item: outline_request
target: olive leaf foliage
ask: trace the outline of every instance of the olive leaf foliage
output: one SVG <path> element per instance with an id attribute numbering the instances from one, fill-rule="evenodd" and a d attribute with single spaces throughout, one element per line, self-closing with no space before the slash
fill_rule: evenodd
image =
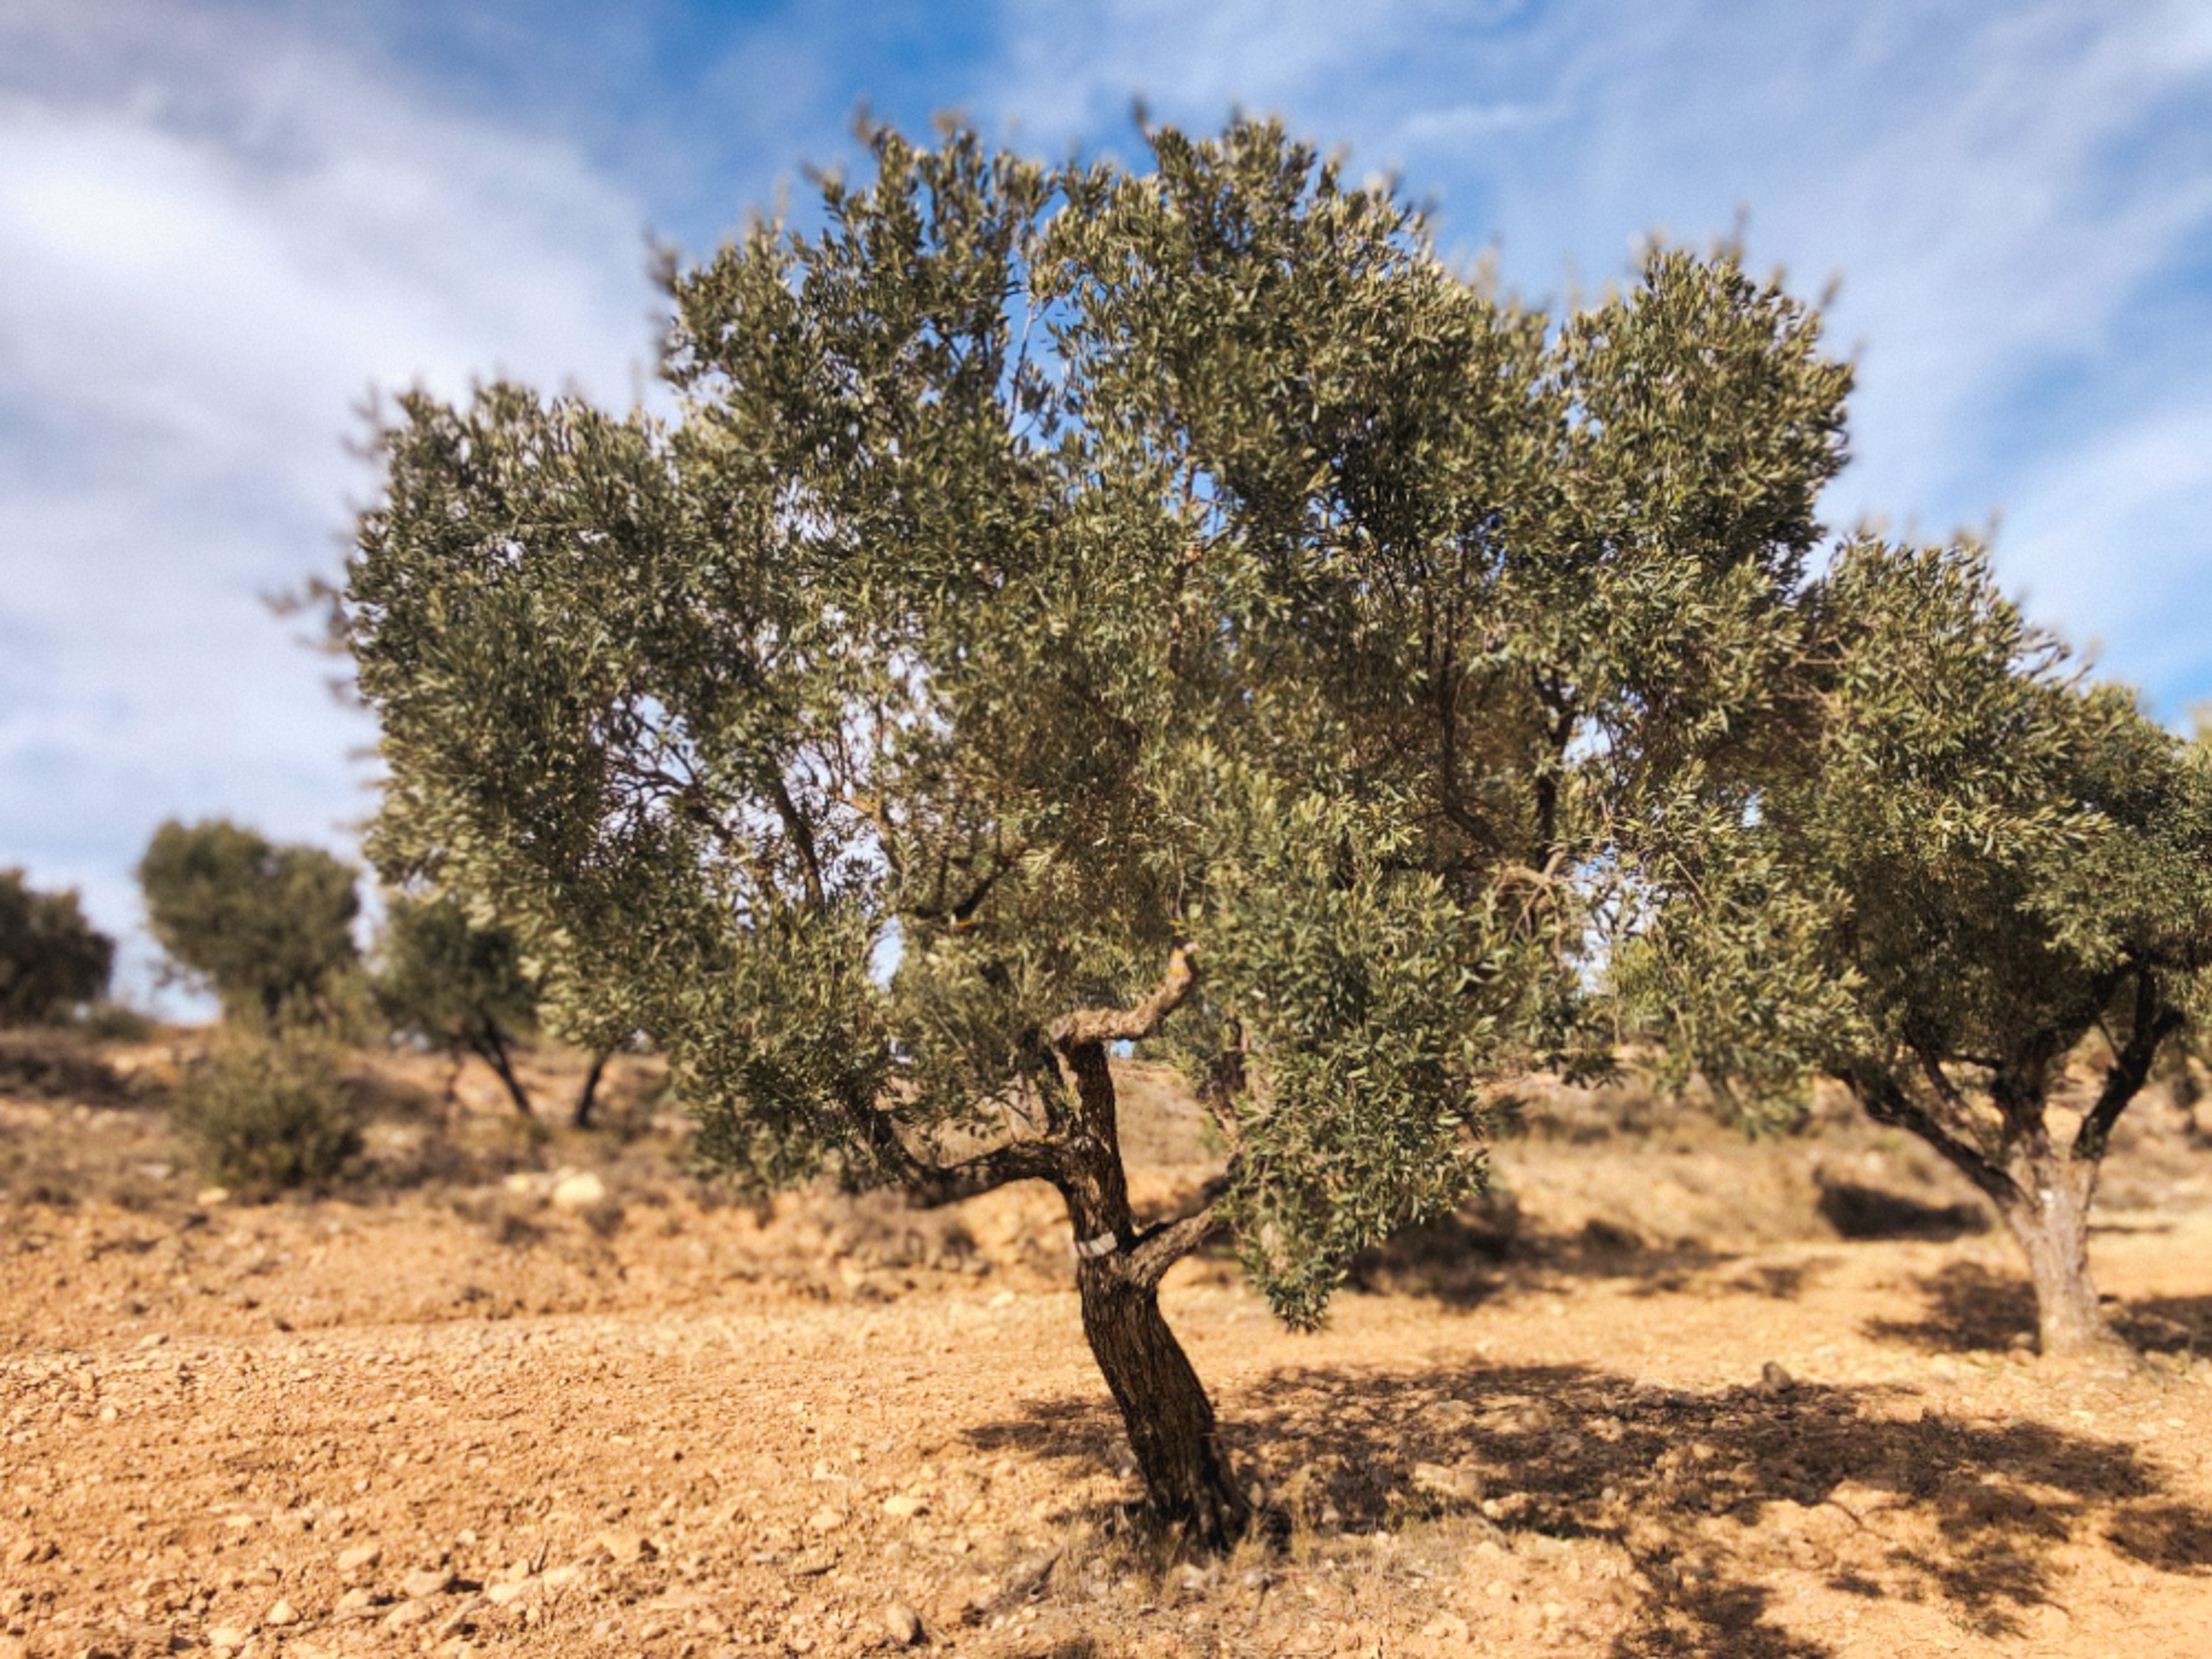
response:
<path id="1" fill-rule="evenodd" d="M 1785 1109 L 1813 1073 L 1840 1079 L 1873 1116 L 1923 1138 L 1988 1196 L 2025 1248 L 2036 1283 L 2046 1346 L 2088 1344 L 2108 1337 L 2086 1268 L 2088 1207 L 2113 1126 L 2203 1005 L 2212 956 L 2212 763 L 2145 716 L 2125 688 L 2097 681 L 1999 592 L 1978 544 L 1905 549 L 1864 538 L 1846 545 L 1805 598 L 1793 697 L 1801 706 L 1756 764 L 1663 823 L 1639 868 L 1642 926 L 1613 957 L 1620 988 L 1667 1042 L 1674 1065 L 1740 1087 L 1740 1103 L 1755 1116 Z"/>
<path id="2" fill-rule="evenodd" d="M 713 1155 L 765 1181 L 908 1179 L 949 1167 L 949 1146 L 1042 1145 L 1081 1133 L 1052 1035 L 1082 1010 L 1137 1006 L 1180 963 L 1197 976 L 1158 1035 L 1215 1114 L 1232 1158 L 1215 1217 L 1285 1318 L 1317 1321 L 1347 1254 L 1481 1180 L 1480 1131 L 1494 1088 L 1534 1057 L 1582 1050 L 1588 907 L 1618 830 L 1756 731 L 1817 526 L 1814 498 L 1842 461 L 1848 368 L 1821 355 L 1817 316 L 1737 259 L 1656 249 L 1626 290 L 1564 319 L 1520 306 L 1439 258 L 1419 213 L 1260 122 L 1212 137 L 1152 131 L 1150 170 L 1030 162 L 951 126 L 933 147 L 872 130 L 867 181 L 825 183 L 818 231 L 762 221 L 696 270 L 669 272 L 668 420 L 491 383 L 459 405 L 411 393 L 379 435 L 383 493 L 361 520 L 342 615 L 392 777 L 372 848 L 389 873 L 435 848 L 441 882 L 513 921 L 551 1019 L 646 1031 L 668 1052 Z"/>

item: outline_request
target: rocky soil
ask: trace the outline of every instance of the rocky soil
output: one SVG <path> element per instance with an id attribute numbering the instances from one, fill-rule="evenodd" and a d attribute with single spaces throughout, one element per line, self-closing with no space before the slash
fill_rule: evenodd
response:
<path id="1" fill-rule="evenodd" d="M 2212 1158 L 2183 1113 L 2150 1106 L 2114 1161 L 2094 1266 L 2147 1363 L 2125 1371 L 2040 1361 L 2027 1346 L 2028 1305 L 2005 1242 L 1913 1147 L 1850 1123 L 1751 1148 L 1678 1108 L 1560 1099 L 1498 1156 L 1510 1197 L 1363 1261 L 1324 1334 L 1286 1334 L 1222 1261 L 1184 1263 L 1164 1297 L 1273 1524 L 1224 1563 L 1164 1560 L 1122 1524 L 1135 1488 L 1069 1291 L 1067 1233 L 1048 1193 L 1014 1190 L 933 1215 L 827 1194 L 738 1206 L 680 1173 L 680 1145 L 637 1084 L 607 1133 L 530 1132 L 472 1079 L 453 1110 L 391 1107 L 360 1183 L 320 1199 L 253 1205 L 200 1194 L 155 1107 L 66 1079 L 0 1102 L 0 1656 L 455 1654 L 1407 1655 L 2201 1655 L 2212 1650 Z M 1162 1077 L 1131 1071 L 1131 1140 L 1155 1205 L 1203 1177 L 1205 1149 Z"/>

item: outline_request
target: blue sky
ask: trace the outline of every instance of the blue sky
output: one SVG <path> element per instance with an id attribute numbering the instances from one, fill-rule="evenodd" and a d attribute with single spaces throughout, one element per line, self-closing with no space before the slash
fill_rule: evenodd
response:
<path id="1" fill-rule="evenodd" d="M 369 394 L 421 381 L 450 394 L 495 371 L 628 404 L 652 360 L 647 234 L 701 254 L 781 191 L 804 208 L 804 165 L 848 160 L 856 106 L 918 129 L 936 110 L 961 109 L 993 137 L 1051 155 L 1078 143 L 1134 158 L 1133 97 L 1168 120 L 1210 128 L 1234 108 L 1270 113 L 1435 204 L 1441 240 L 1455 258 L 1491 255 L 1522 295 L 1562 300 L 1618 278 L 1649 234 L 1703 244 L 1743 222 L 1750 258 L 1813 295 L 1838 280 L 1831 337 L 1860 361 L 1852 465 L 1826 500 L 1832 526 L 1875 515 L 1899 534 L 1996 525 L 1999 569 L 2030 606 L 2179 722 L 2212 686 L 2212 8 L 2198 3 L 1506 0 L 1094 0 L 1090 3 L 525 3 L 506 0 L 0 0 L 0 863 L 81 890 L 104 927 L 136 934 L 131 866 L 161 818 L 221 814 L 343 848 L 366 808 L 365 723 L 326 696 L 323 663 L 259 599 L 337 566 L 339 535 L 374 481 L 346 448 Z M 134 945 L 123 988 L 147 995 L 147 953 Z"/>

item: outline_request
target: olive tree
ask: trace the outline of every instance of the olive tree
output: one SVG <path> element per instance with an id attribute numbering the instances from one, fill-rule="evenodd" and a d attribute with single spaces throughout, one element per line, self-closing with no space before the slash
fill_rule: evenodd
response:
<path id="1" fill-rule="evenodd" d="M 389 897 L 372 989 L 378 1008 L 396 1031 L 416 1036 L 449 1050 L 457 1058 L 473 1052 L 492 1068 L 522 1116 L 533 1116 L 532 1099 L 513 1067 L 513 1045 L 535 1028 L 538 988 L 522 970 L 519 945 L 508 929 L 474 927 L 461 904 L 448 896 L 395 893 Z"/>
<path id="2" fill-rule="evenodd" d="M 513 929 L 473 921 L 459 901 L 447 894 L 398 892 L 390 896 L 372 991 L 379 1010 L 394 1030 L 444 1048 L 458 1060 L 465 1054 L 475 1054 L 494 1071 L 518 1111 L 526 1118 L 537 1115 L 532 1097 L 514 1067 L 514 1047 L 533 1036 L 538 1029 L 540 994 L 538 980 L 526 965 Z M 601 1078 L 615 1042 L 595 1050 L 569 1116 L 576 1127 L 589 1127 Z"/>
<path id="3" fill-rule="evenodd" d="M 273 1025 L 292 1017 L 327 1022 L 335 1015 L 335 995 L 358 961 L 352 930 L 359 903 L 354 868 L 321 848 L 271 843 L 256 831 L 222 820 L 209 820 L 188 826 L 172 819 L 158 827 L 137 871 L 153 933 L 181 975 L 212 989 L 227 1015 Z"/>
<path id="4" fill-rule="evenodd" d="M 0 871 L 0 1026 L 42 1021 L 98 999 L 106 989 L 114 955 L 114 941 L 94 927 L 82 913 L 76 891 L 48 892 L 30 888 L 21 869 Z"/>
<path id="5" fill-rule="evenodd" d="M 1744 1108 L 1788 1097 L 1811 1072 L 1839 1080 L 1874 1120 L 1915 1134 L 1991 1202 L 2026 1257 L 2046 1353 L 2115 1345 L 2087 1269 L 2091 1203 L 2112 1130 L 2202 997 L 2212 950 L 2212 763 L 2145 717 L 2125 689 L 2089 682 L 2055 639 L 2030 627 L 1996 587 L 1978 547 L 1898 548 L 1864 539 L 1847 546 L 1806 597 L 1790 737 L 1667 821 L 1663 850 L 1638 866 L 1647 927 L 1621 951 L 1621 979 L 1670 1033 L 1677 1059 L 1741 1090 Z"/>
<path id="6" fill-rule="evenodd" d="M 1578 872 L 1602 856 L 1614 823 L 1744 725 L 1814 538 L 1813 496 L 1841 461 L 1845 368 L 1820 355 L 1816 319 L 1734 258 L 1655 252 L 1629 291 L 1565 320 L 1522 308 L 1438 259 L 1420 217 L 1387 189 L 1357 189 L 1272 125 L 1240 124 L 1210 141 L 1153 131 L 1152 170 L 1036 165 L 952 129 L 932 149 L 875 131 L 869 182 L 826 184 L 818 234 L 761 222 L 697 270 L 670 272 L 669 421 L 490 384 L 460 407 L 413 394 L 380 434 L 382 493 L 361 519 L 340 616 L 391 775 L 371 852 L 389 871 L 439 860 L 441 882 L 514 922 L 527 957 L 558 966 L 544 988 L 551 1022 L 644 1032 L 665 1048 L 708 1155 L 771 1184 L 835 1172 L 940 1202 L 1028 1178 L 1055 1187 L 1072 1221 L 1081 1318 L 1160 1519 L 1216 1547 L 1249 1519 L 1204 1390 L 1158 1309 L 1162 1275 L 1201 1242 L 1224 1237 L 1283 1318 L 1317 1323 L 1351 1252 L 1478 1186 L 1485 1109 L 1533 1055 L 1581 1052 Z M 1229 1149 L 1223 1176 L 1177 1213 L 1140 1217 L 1127 1196 L 1109 1051 L 1141 1040 L 1175 1056 Z"/>

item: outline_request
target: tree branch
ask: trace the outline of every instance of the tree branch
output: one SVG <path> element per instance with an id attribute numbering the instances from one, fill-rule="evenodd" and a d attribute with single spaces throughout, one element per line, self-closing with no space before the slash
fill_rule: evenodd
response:
<path id="1" fill-rule="evenodd" d="M 1077 1010 L 1055 1021 L 1050 1034 L 1054 1046 L 1064 1050 L 1115 1042 L 1134 1042 L 1152 1036 L 1164 1021 L 1187 998 L 1197 977 L 1191 947 L 1181 945 L 1173 951 L 1166 976 L 1150 998 L 1133 1007 L 1121 1010 Z"/>
<path id="2" fill-rule="evenodd" d="M 890 1184 L 896 1184 L 919 1208 L 936 1208 L 969 1199 L 1027 1178 L 1052 1179 L 1058 1169 L 1060 1150 L 1052 1140 L 1012 1140 L 957 1164 L 943 1164 L 917 1154 L 899 1133 L 890 1112 L 871 1102 L 855 1113 L 862 1139 Z"/>
<path id="3" fill-rule="evenodd" d="M 2115 1122 L 2145 1085 L 2160 1044 L 2185 1022 L 2179 1010 L 2161 1006 L 2152 969 L 2139 968 L 2133 1028 L 2125 1048 L 2116 1047 L 2114 1059 L 2098 1099 L 2077 1131 L 2070 1155 L 2089 1162 L 2102 1160 Z"/>
<path id="4" fill-rule="evenodd" d="M 1940 1121 L 1914 1102 L 1886 1067 L 1864 1063 L 1848 1069 L 1840 1078 L 1857 1097 L 1868 1115 L 1877 1122 L 1902 1128 L 1921 1139 L 1987 1196 L 2001 1206 L 2018 1204 L 2022 1195 L 2011 1178 L 1976 1149 L 1952 1135 Z"/>

